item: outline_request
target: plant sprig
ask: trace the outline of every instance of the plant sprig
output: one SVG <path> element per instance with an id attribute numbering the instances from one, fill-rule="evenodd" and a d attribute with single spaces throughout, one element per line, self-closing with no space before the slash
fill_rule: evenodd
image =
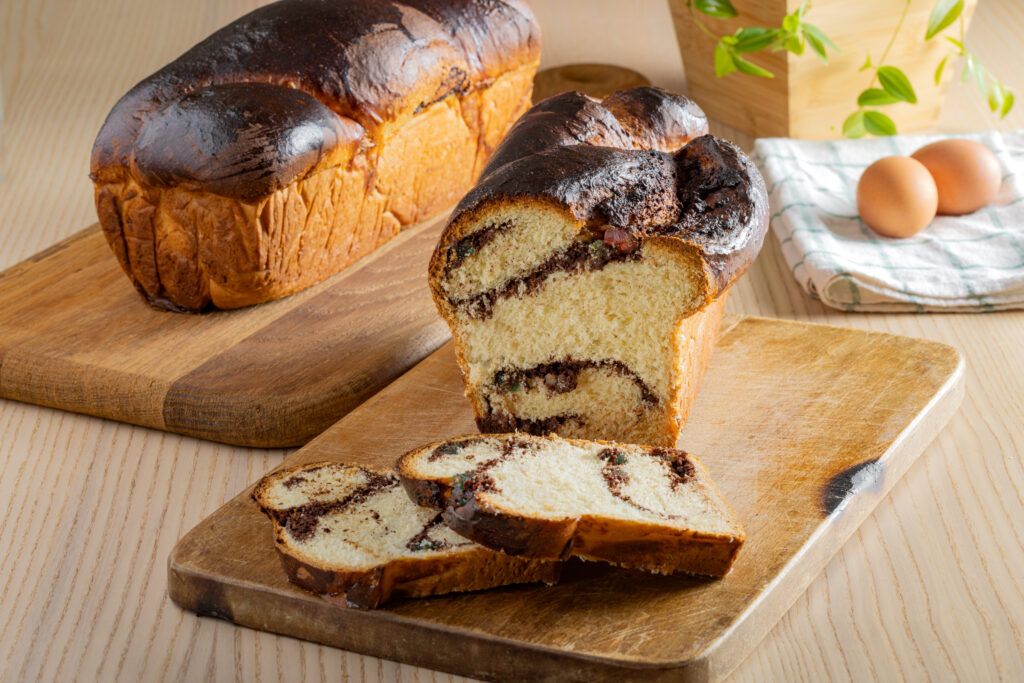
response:
<path id="1" fill-rule="evenodd" d="M 843 125 L 843 132 L 846 137 L 857 138 L 866 135 L 892 135 L 898 132 L 891 118 L 876 108 L 903 102 L 916 105 L 917 96 L 906 75 L 898 68 L 884 63 L 893 44 L 902 27 L 911 1 L 907 1 L 888 44 L 877 63 L 873 63 L 869 52 L 861 71 L 875 70 L 870 85 L 857 96 L 858 109 L 847 117 Z M 987 99 L 991 111 L 1005 118 L 1014 104 L 1014 94 L 987 71 L 977 58 L 965 48 L 963 41 L 965 29 L 962 13 L 964 0 L 938 0 L 930 15 L 925 40 L 930 40 L 960 19 L 960 40 L 945 37 L 955 48 L 940 61 L 934 76 L 935 86 L 940 84 L 944 68 L 951 57 L 963 59 L 962 82 L 972 78 L 981 95 Z M 877 80 L 881 88 L 874 87 Z"/>
<path id="2" fill-rule="evenodd" d="M 721 77 L 737 71 L 760 77 L 773 78 L 774 74 L 744 58 L 743 54 L 769 49 L 773 52 L 785 50 L 799 56 L 804 53 L 808 45 L 824 64 L 828 64 L 828 49 L 839 51 L 835 44 L 817 27 L 805 22 L 804 18 L 811 5 L 809 1 L 804 3 L 794 12 L 785 16 L 779 28 L 751 27 L 737 29 L 733 34 L 720 36 L 711 31 L 700 19 L 696 12 L 719 18 L 735 18 L 739 13 L 729 0 L 687 0 L 687 6 L 696 25 L 707 35 L 716 41 L 714 60 L 716 76 Z"/>
<path id="3" fill-rule="evenodd" d="M 956 48 L 943 57 L 935 71 L 934 80 L 936 86 L 940 84 L 945 67 L 950 57 L 963 60 L 963 66 L 960 77 L 962 82 L 971 79 L 982 97 L 986 99 L 992 113 L 997 113 L 1002 120 L 1010 112 L 1014 104 L 1014 94 L 982 65 L 978 58 L 965 47 L 964 42 L 965 28 L 963 14 L 963 0 L 939 0 L 931 15 L 925 39 L 929 41 L 959 18 L 960 40 L 947 36 L 946 40 Z"/>
<path id="4" fill-rule="evenodd" d="M 701 21 L 699 14 L 725 19 L 738 17 L 738 12 L 730 0 L 687 0 L 687 6 L 693 20 L 700 30 L 715 41 L 714 62 L 716 76 L 721 77 L 737 72 L 771 79 L 775 75 L 750 61 L 742 55 L 769 49 L 773 52 L 784 50 L 799 56 L 805 53 L 807 46 L 827 65 L 829 51 L 842 52 L 820 29 L 804 20 L 812 2 L 806 1 L 793 13 L 786 15 L 778 28 L 755 27 L 741 28 L 729 35 L 717 35 Z M 899 68 L 885 62 L 905 21 L 911 0 L 906 1 L 890 40 L 876 62 L 868 52 L 860 71 L 872 71 L 872 78 L 868 86 L 857 95 L 857 109 L 846 118 L 842 127 L 844 135 L 856 138 L 869 134 L 878 136 L 897 134 L 897 129 L 893 119 L 879 109 L 902 102 L 916 105 L 917 94 L 906 74 Z M 1004 118 L 1014 106 L 1014 93 L 983 66 L 977 57 L 964 46 L 965 23 L 963 16 L 964 0 L 938 0 L 932 10 L 924 39 L 931 40 L 959 19 L 960 40 L 945 36 L 953 48 L 939 63 L 934 74 L 935 85 L 939 85 L 950 58 L 962 62 L 961 81 L 972 80 L 992 112 Z"/>

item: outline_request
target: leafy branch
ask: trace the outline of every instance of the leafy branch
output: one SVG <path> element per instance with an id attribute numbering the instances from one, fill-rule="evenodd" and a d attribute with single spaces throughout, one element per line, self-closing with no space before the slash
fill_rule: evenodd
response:
<path id="1" fill-rule="evenodd" d="M 893 135 L 898 131 L 891 118 L 874 108 L 902 102 L 916 105 L 917 97 L 912 86 L 904 73 L 896 67 L 883 64 L 903 24 L 911 1 L 907 0 L 889 43 L 877 64 L 873 63 L 869 53 L 860 71 L 875 69 L 870 85 L 857 96 L 858 109 L 847 117 L 843 125 L 843 132 L 846 137 L 857 138 L 866 134 L 879 135 Z M 938 0 L 930 15 L 924 41 L 932 39 L 959 18 L 960 39 L 945 37 L 955 48 L 940 61 L 934 76 L 935 86 L 940 84 L 944 69 L 950 57 L 963 59 L 962 82 L 971 77 L 982 97 L 986 97 L 991 111 L 1005 117 L 1014 105 L 1014 94 L 987 71 L 977 58 L 964 47 L 965 24 L 962 14 L 965 0 Z M 874 88 L 876 80 L 881 87 Z"/>
<path id="2" fill-rule="evenodd" d="M 890 117 L 873 107 L 886 106 L 900 101 L 916 104 L 917 96 L 906 75 L 899 68 L 884 64 L 907 15 L 911 0 L 907 0 L 894 31 L 877 64 L 872 62 L 869 52 L 860 71 L 873 69 L 874 73 L 869 86 L 858 95 L 857 103 L 858 109 L 846 118 L 843 124 L 843 134 L 848 137 L 859 138 L 869 133 L 873 135 L 892 135 L 897 132 L 895 124 Z M 877 80 L 881 88 L 874 87 Z"/>
<path id="3" fill-rule="evenodd" d="M 771 72 L 749 61 L 744 55 L 769 49 L 772 53 L 783 50 L 799 56 L 804 54 L 808 46 L 827 66 L 829 50 L 842 52 L 820 29 L 804 20 L 812 2 L 806 1 L 794 12 L 785 16 L 778 28 L 755 27 L 739 28 L 732 34 L 718 35 L 707 27 L 700 18 L 700 14 L 723 19 L 735 18 L 739 14 L 730 0 L 686 0 L 689 13 L 696 26 L 716 43 L 714 61 L 716 76 L 721 77 L 736 72 L 767 78 L 775 77 Z M 846 118 L 842 127 L 844 135 L 855 138 L 869 134 L 878 136 L 897 134 L 896 124 L 880 108 L 899 103 L 917 104 L 917 93 L 906 75 L 899 67 L 885 63 L 907 16 L 911 0 L 905 0 L 905 4 L 888 43 L 877 61 L 873 61 L 869 52 L 860 71 L 872 71 L 872 79 L 866 88 L 857 95 L 857 109 Z M 931 13 L 924 40 L 929 42 L 959 19 L 959 39 L 945 38 L 953 47 L 938 65 L 934 75 L 935 84 L 939 86 L 945 68 L 951 59 L 962 62 L 961 81 L 972 80 L 992 112 L 1004 118 L 1014 106 L 1014 93 L 985 68 L 974 54 L 967 50 L 964 43 L 965 25 L 963 16 L 964 0 L 938 0 Z"/>
<path id="4" fill-rule="evenodd" d="M 993 75 L 988 72 L 973 53 L 967 50 L 964 44 L 965 26 L 962 12 L 964 0 L 939 0 L 930 17 L 929 26 L 925 37 L 928 41 L 959 18 L 959 40 L 947 36 L 946 38 L 956 49 L 949 52 L 940 62 L 935 72 L 934 81 L 937 86 L 940 82 L 949 57 L 963 60 L 963 68 L 961 74 L 961 81 L 973 80 L 981 96 L 986 98 L 991 112 L 998 113 L 1000 118 L 1004 118 L 1011 110 L 1014 104 L 1014 94 Z"/>
<path id="5" fill-rule="evenodd" d="M 779 28 L 753 27 L 737 29 L 733 34 L 720 36 L 711 31 L 700 19 L 697 12 L 713 17 L 726 19 L 738 16 L 738 12 L 729 0 L 687 0 L 688 9 L 693 20 L 701 31 L 716 41 L 714 60 L 716 76 L 721 77 L 737 71 L 754 76 L 773 78 L 774 74 L 746 59 L 741 55 L 768 49 L 772 52 L 785 50 L 799 56 L 803 54 L 808 46 L 817 54 L 824 64 L 828 64 L 827 48 L 838 51 L 835 44 L 816 26 L 806 23 L 803 19 L 810 7 L 810 2 L 805 2 L 794 12 L 785 16 Z"/>

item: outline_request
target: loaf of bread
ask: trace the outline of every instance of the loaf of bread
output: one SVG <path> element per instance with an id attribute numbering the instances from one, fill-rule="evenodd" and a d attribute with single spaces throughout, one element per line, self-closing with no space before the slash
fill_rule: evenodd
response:
<path id="1" fill-rule="evenodd" d="M 537 104 L 515 124 L 485 169 L 480 183 L 460 202 L 435 248 L 428 279 L 439 311 L 452 329 L 458 361 L 480 430 L 486 432 L 555 433 L 570 437 L 674 446 L 708 364 L 729 288 L 755 259 L 768 227 L 766 195 L 762 177 L 736 146 L 706 134 L 706 118 L 690 100 L 652 87 L 617 91 L 600 102 L 575 92 L 559 95 Z"/>
<path id="2" fill-rule="evenodd" d="M 105 235 L 127 275 L 151 304 L 172 310 L 197 311 L 210 307 L 235 308 L 283 297 L 321 281 L 378 247 L 402 230 L 454 204 L 470 186 L 511 124 L 528 106 L 540 50 L 538 25 L 528 7 L 519 0 L 282 0 L 256 10 L 221 29 L 130 90 L 114 107 L 96 138 L 91 165 L 97 211 Z"/>
<path id="3" fill-rule="evenodd" d="M 366 608 L 376 607 L 393 597 L 419 597 L 527 582 L 557 582 L 560 564 L 504 555 L 472 543 L 441 524 L 440 513 L 414 504 L 402 489 L 395 474 L 335 463 L 321 463 L 287 469 L 267 476 L 254 487 L 253 498 L 274 523 L 275 544 L 289 579 L 297 585 L 344 605 Z"/>
<path id="4" fill-rule="evenodd" d="M 574 556 L 660 573 L 682 572 L 722 577 L 729 570 L 745 537 L 735 514 L 714 485 L 699 460 L 675 449 L 509 434 L 490 436 L 469 436 L 432 444 L 408 453 L 398 462 L 397 469 L 409 496 L 424 506 L 443 510 L 444 523 L 463 536 L 485 546 L 516 556 L 552 560 Z"/>

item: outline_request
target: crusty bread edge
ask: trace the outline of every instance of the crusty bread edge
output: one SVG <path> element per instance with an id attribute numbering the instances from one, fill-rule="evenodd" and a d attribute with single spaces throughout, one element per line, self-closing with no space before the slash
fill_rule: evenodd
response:
<path id="1" fill-rule="evenodd" d="M 718 577 L 724 576 L 731 568 L 746 537 L 735 511 L 715 485 L 707 470 L 696 456 L 686 454 L 733 521 L 735 528 L 733 534 L 704 534 L 670 529 L 662 525 L 611 520 L 598 516 L 556 519 L 529 518 L 501 508 L 474 489 L 463 489 L 461 493 L 454 493 L 450 480 L 418 477 L 412 464 L 415 459 L 441 445 L 468 439 L 478 439 L 481 435 L 467 435 L 432 443 L 409 452 L 400 458 L 396 465 L 402 485 L 413 500 L 421 505 L 442 509 L 444 523 L 461 535 L 483 546 L 517 556 L 561 561 L 572 555 L 617 565 L 667 574 L 677 572 Z M 535 441 L 553 438 L 576 446 L 591 443 L 611 446 L 622 445 L 611 442 L 539 437 L 523 434 L 485 435 L 496 439 L 511 438 Z"/>
<path id="2" fill-rule="evenodd" d="M 268 488 L 280 480 L 317 467 L 342 464 L 335 462 L 321 462 L 295 466 L 273 472 L 259 481 L 254 488 L 251 497 L 260 509 L 273 523 L 274 542 L 282 567 L 291 582 L 332 602 L 343 606 L 367 609 L 375 608 L 396 597 L 424 597 L 449 593 L 479 590 L 517 583 L 557 583 L 561 570 L 561 563 L 502 555 L 482 547 L 468 549 L 460 552 L 422 558 L 402 558 L 365 570 L 346 571 L 326 566 L 299 552 L 284 536 L 285 531 L 274 511 L 263 504 L 264 495 Z M 389 470 L 362 467 L 370 470 L 392 474 Z"/>

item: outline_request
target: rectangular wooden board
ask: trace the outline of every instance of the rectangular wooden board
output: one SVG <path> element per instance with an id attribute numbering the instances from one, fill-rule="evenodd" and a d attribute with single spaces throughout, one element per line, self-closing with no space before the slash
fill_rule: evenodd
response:
<path id="1" fill-rule="evenodd" d="M 288 583 L 273 547 L 271 525 L 244 491 L 191 531 L 177 544 L 169 560 L 169 595 L 184 608 L 245 625 L 386 658 L 485 679 L 623 680 L 710 680 L 726 675 L 765 635 L 955 412 L 963 395 L 963 362 L 957 351 L 939 343 L 884 334 L 766 319 L 727 316 L 709 371 L 679 445 L 701 459 L 746 526 L 747 540 L 730 575 L 717 581 L 647 575 L 594 563 L 570 563 L 562 582 L 555 587 L 523 586 L 389 603 L 379 610 L 365 611 L 337 606 Z M 389 467 L 403 453 L 426 442 L 476 431 L 449 343 L 288 459 L 281 467 L 326 460 Z"/>
<path id="2" fill-rule="evenodd" d="M 149 307 L 130 284 L 96 225 L 0 274 L 0 397 L 39 404 L 237 445 L 277 448 L 304 444 L 451 338 L 447 327 L 438 316 L 426 284 L 427 262 L 445 221 L 443 217 L 406 230 L 384 246 L 327 281 L 285 299 L 234 311 L 214 311 L 198 315 L 163 312 Z"/>

